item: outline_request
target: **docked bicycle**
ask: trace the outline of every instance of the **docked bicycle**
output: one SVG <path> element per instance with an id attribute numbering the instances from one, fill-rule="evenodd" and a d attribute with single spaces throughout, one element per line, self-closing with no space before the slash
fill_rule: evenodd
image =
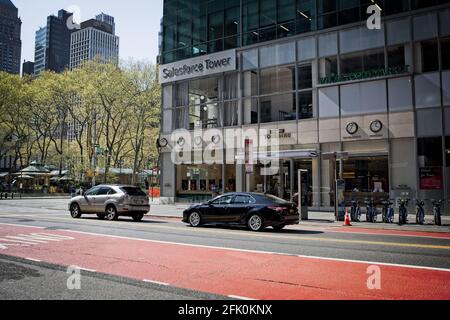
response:
<path id="1" fill-rule="evenodd" d="M 360 206 L 359 201 L 354 200 L 352 201 L 351 212 L 351 220 L 354 222 L 360 222 L 361 220 L 361 215 L 362 215 Z"/>
<path id="2" fill-rule="evenodd" d="M 387 200 L 382 202 L 383 206 L 382 215 L 382 221 L 385 223 L 394 223 L 394 219 L 395 215 L 394 209 L 392 207 L 393 203 L 391 200 Z"/>
<path id="3" fill-rule="evenodd" d="M 402 225 L 407 223 L 408 221 L 408 208 L 407 210 L 409 200 L 407 199 L 401 199 L 399 205 L 399 225 Z"/>
<path id="4" fill-rule="evenodd" d="M 365 201 L 366 207 L 366 221 L 372 223 L 376 223 L 377 219 L 378 212 L 375 206 L 373 199 L 371 199 Z"/>
<path id="5" fill-rule="evenodd" d="M 425 202 L 422 200 L 416 200 L 416 223 L 422 225 L 425 223 L 425 212 L 424 208 L 425 206 Z"/>
<path id="6" fill-rule="evenodd" d="M 436 225 L 440 226 L 442 225 L 441 212 L 442 200 L 432 200 L 433 207 L 434 221 Z"/>

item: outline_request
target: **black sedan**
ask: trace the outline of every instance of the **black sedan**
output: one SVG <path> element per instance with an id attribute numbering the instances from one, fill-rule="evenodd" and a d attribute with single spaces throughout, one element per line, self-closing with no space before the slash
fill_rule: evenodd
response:
<path id="1" fill-rule="evenodd" d="M 267 227 L 272 227 L 276 230 L 280 230 L 289 225 L 299 224 L 300 218 L 297 207 L 293 204 L 284 200 L 268 194 L 246 193 L 229 193 L 218 197 L 206 203 L 192 206 L 183 212 L 183 222 L 190 224 L 193 227 L 198 227 L 204 224 L 225 224 L 246 226 L 253 231 L 260 231 Z"/>

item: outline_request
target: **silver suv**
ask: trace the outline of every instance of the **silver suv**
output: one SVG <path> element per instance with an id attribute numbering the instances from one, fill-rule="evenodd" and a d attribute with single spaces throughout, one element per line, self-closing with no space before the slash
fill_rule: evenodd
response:
<path id="1" fill-rule="evenodd" d="M 99 185 L 88 190 L 83 195 L 72 198 L 69 204 L 69 208 L 71 216 L 76 219 L 81 217 L 84 214 L 97 214 L 99 219 L 117 220 L 119 216 L 128 216 L 132 217 L 134 221 L 141 221 L 145 215 L 150 211 L 149 197 L 139 188 L 133 186 L 115 185 Z"/>

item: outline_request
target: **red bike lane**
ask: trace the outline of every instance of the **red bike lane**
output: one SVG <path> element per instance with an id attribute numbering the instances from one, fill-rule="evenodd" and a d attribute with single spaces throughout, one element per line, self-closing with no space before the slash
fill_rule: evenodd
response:
<path id="1" fill-rule="evenodd" d="M 118 276 L 169 284 L 170 286 L 195 290 L 228 296 L 237 296 L 257 299 L 294 300 L 329 299 L 361 299 L 365 300 L 380 299 L 398 300 L 403 299 L 441 299 L 450 300 L 450 271 L 436 269 L 379 264 L 381 290 L 369 290 L 367 283 L 372 274 L 368 274 L 369 263 L 284 255 L 225 248 L 219 248 L 180 244 L 67 231 L 51 231 L 40 228 L 26 227 L 0 224 L 0 254 L 40 261 L 63 266 L 75 265 L 85 269 Z"/>

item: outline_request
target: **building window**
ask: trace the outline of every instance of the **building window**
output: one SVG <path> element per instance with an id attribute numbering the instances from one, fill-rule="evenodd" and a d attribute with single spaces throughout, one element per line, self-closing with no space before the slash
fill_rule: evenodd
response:
<path id="1" fill-rule="evenodd" d="M 238 101 L 233 101 L 229 102 L 225 102 L 224 105 L 224 126 L 237 126 L 239 123 L 238 105 Z"/>
<path id="2" fill-rule="evenodd" d="M 341 56 L 341 74 L 345 74 L 372 70 L 381 69 L 385 69 L 384 53 L 384 49 L 379 49 L 353 54 L 349 54 Z"/>
<path id="3" fill-rule="evenodd" d="M 258 95 L 258 72 L 259 71 L 255 70 L 253 71 L 249 71 L 244 73 L 243 76 L 243 88 L 244 86 L 243 95 L 245 97 L 249 97 Z"/>
<path id="4" fill-rule="evenodd" d="M 299 66 L 298 69 L 298 89 L 300 90 L 312 88 L 312 65 L 305 65 L 303 66 Z"/>
<path id="5" fill-rule="evenodd" d="M 319 63 L 320 65 L 320 77 L 326 77 L 334 74 L 334 75 L 338 73 L 338 63 L 337 56 L 332 56 L 334 57 L 329 57 L 320 59 Z"/>
<path id="6" fill-rule="evenodd" d="M 302 120 L 303 119 L 309 119 L 313 117 L 313 96 L 312 91 L 308 91 L 310 92 L 303 92 L 299 93 L 299 110 L 298 119 Z"/>
<path id="7" fill-rule="evenodd" d="M 261 123 L 277 122 L 293 120 L 296 120 L 296 101 L 295 94 L 286 94 L 282 95 L 278 95 L 260 98 L 261 110 Z"/>
<path id="8" fill-rule="evenodd" d="M 189 130 L 202 129 L 208 129 L 220 127 L 222 126 L 219 110 L 218 103 L 212 104 L 204 104 L 196 106 L 191 106 L 189 109 Z"/>
<path id="9" fill-rule="evenodd" d="M 218 101 L 218 92 L 219 94 L 218 82 L 219 82 L 217 77 L 212 77 L 214 78 L 209 78 L 190 81 L 189 84 L 189 105 L 197 105 L 214 102 Z"/>
<path id="10" fill-rule="evenodd" d="M 422 72 L 430 72 L 437 71 L 439 70 L 438 51 L 438 44 L 436 40 L 432 40 L 434 41 L 424 41 L 420 43 L 421 53 L 421 58 Z"/>
<path id="11" fill-rule="evenodd" d="M 405 51 L 405 47 L 403 46 L 394 46 L 388 48 L 388 67 L 393 67 L 402 66 L 406 65 Z"/>
<path id="12" fill-rule="evenodd" d="M 261 70 L 260 83 L 260 94 L 269 94 L 282 92 L 293 91 L 295 90 L 295 66 L 285 66 L 283 67 L 277 67 L 269 68 Z"/>
<path id="13" fill-rule="evenodd" d="M 442 68 L 443 70 L 447 70 L 450 69 L 450 38 L 446 38 L 446 39 L 441 40 L 441 50 L 442 64 Z"/>
<path id="14" fill-rule="evenodd" d="M 244 116 L 244 120 L 245 124 L 257 124 L 259 120 L 258 113 L 259 115 L 258 108 L 258 100 L 256 99 L 244 99 L 243 102 Z"/>
<path id="15" fill-rule="evenodd" d="M 433 138 L 418 138 L 418 145 L 419 167 L 442 167 L 443 163 L 442 138 L 440 137 Z"/>

